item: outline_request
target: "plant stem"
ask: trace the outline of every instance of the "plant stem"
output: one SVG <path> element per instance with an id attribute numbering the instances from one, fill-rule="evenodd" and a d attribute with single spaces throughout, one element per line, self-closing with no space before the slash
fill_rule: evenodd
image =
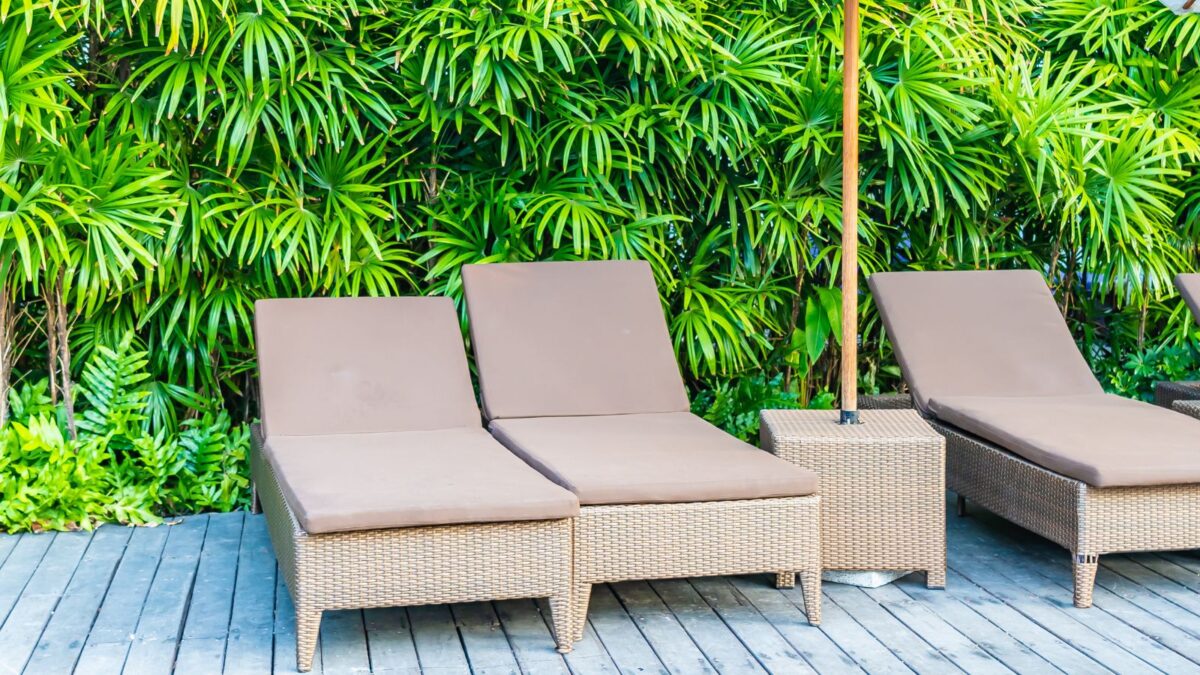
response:
<path id="1" fill-rule="evenodd" d="M 0 278 L 0 429 L 4 426 L 8 418 L 8 393 L 10 388 L 13 348 L 15 341 L 15 319 L 16 313 L 11 292 L 7 284 L 6 279 Z"/>
<path id="2" fill-rule="evenodd" d="M 60 400 L 58 384 L 58 356 L 57 333 L 55 327 L 57 323 L 56 314 L 57 304 L 54 298 L 54 285 L 47 283 L 43 291 L 43 297 L 45 309 L 45 330 L 47 341 L 47 370 L 49 385 L 49 392 L 52 404 L 57 404 Z"/>
<path id="3" fill-rule="evenodd" d="M 69 436 L 73 440 L 77 439 L 71 375 L 71 357 L 63 287 L 64 273 L 60 270 L 58 274 L 54 288 L 53 297 L 55 304 L 55 324 L 52 328 L 55 334 L 58 347 L 59 368 L 61 380 L 61 391 L 66 415 L 66 419 Z"/>

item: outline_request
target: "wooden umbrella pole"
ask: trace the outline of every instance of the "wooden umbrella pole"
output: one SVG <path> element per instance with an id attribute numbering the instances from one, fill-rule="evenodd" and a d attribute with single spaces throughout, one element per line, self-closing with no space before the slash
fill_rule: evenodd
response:
<path id="1" fill-rule="evenodd" d="M 858 424 L 857 391 L 858 231 L 857 225 L 858 207 L 858 173 L 859 167 L 858 144 L 859 84 L 859 0 L 845 0 L 843 90 L 843 148 L 842 247 L 841 271 L 842 285 L 841 424 Z"/>

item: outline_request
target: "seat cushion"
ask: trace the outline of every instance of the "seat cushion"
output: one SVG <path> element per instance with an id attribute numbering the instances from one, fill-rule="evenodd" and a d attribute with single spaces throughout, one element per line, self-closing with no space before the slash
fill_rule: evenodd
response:
<path id="1" fill-rule="evenodd" d="M 600 262 L 553 262 L 464 266 L 462 273 L 484 412 L 487 419 L 688 411 L 689 403 L 671 343 L 660 299 L 648 264 L 640 261 L 608 261 Z"/>
<path id="2" fill-rule="evenodd" d="M 263 451 L 289 504 L 306 533 L 319 533 L 417 526 L 571 518 L 578 513 L 578 502 L 574 495 L 546 479 L 478 428 L 390 433 L 267 437 Z"/>
<path id="3" fill-rule="evenodd" d="M 1175 282 L 1178 289 L 1193 314 L 1195 319 L 1200 323 L 1200 274 L 1181 274 L 1176 277 Z"/>
<path id="4" fill-rule="evenodd" d="M 1079 351 L 1041 273 L 1030 270 L 1002 271 L 905 272 L 872 274 L 869 284 L 917 408 L 929 414 L 931 399 L 965 396 L 1005 397 L 1014 396 L 1064 396 L 1102 394 L 1102 388 Z"/>
<path id="5" fill-rule="evenodd" d="M 998 445 L 1042 467 L 1098 487 L 1162 485 L 1200 482 L 1200 422 L 1178 413 L 1146 403 L 1105 394 L 1057 397 L 949 397 L 933 399 L 931 409 L 939 419 Z"/>
<path id="6" fill-rule="evenodd" d="M 473 390 L 457 314 L 449 298 L 407 297 L 403 298 L 326 298 L 263 300 L 256 303 L 255 318 L 263 425 L 267 436 L 385 432 L 480 426 L 480 417 Z"/>
<path id="7" fill-rule="evenodd" d="M 555 482 L 575 493 L 583 505 L 614 504 L 675 503 L 812 495 L 818 488 L 818 476 L 734 438 L 691 413 L 657 413 L 651 414 L 494 420 L 489 427 L 498 440 Z"/>

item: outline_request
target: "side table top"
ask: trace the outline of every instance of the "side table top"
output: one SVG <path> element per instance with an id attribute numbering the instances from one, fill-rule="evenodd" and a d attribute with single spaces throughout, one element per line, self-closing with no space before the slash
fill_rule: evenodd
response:
<path id="1" fill-rule="evenodd" d="M 774 437 L 791 436 L 814 438 L 881 440 L 891 440 L 902 438 L 941 440 L 941 436 L 913 409 L 899 409 L 861 410 L 859 414 L 861 423 L 856 425 L 842 425 L 839 421 L 839 410 L 785 410 L 762 410 L 761 415 L 763 425 Z"/>

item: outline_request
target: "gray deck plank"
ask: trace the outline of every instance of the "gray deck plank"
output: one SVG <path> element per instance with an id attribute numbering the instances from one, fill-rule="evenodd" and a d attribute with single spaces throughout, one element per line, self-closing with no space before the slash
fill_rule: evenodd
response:
<path id="1" fill-rule="evenodd" d="M 1049 661 L 1056 667 L 1068 673 L 1091 673 L 1108 671 L 1105 667 L 1082 651 L 1045 628 L 991 592 L 955 570 L 948 570 L 948 584 L 953 584 L 957 594 L 968 602 L 971 608 Z"/>
<path id="2" fill-rule="evenodd" d="M 134 529 L 102 603 L 77 665 L 78 672 L 110 672 L 114 666 L 119 671 L 123 665 L 136 631 L 137 626 L 167 538 L 169 528 L 160 526 L 151 528 L 142 527 Z"/>
<path id="3" fill-rule="evenodd" d="M 896 587 L 962 632 L 970 636 L 973 641 L 1009 668 L 1019 673 L 1043 673 L 1059 671 L 1056 667 L 1025 644 L 978 612 L 973 606 L 979 600 L 969 597 L 958 584 L 950 591 L 927 588 L 923 580 L 909 577 L 897 583 Z"/>
<path id="4" fill-rule="evenodd" d="M 1031 540 L 1023 536 L 1023 532 L 1005 524 L 995 530 L 1001 533 L 1004 555 L 1003 564 L 994 566 L 1003 576 L 1011 580 L 1012 584 L 1040 597 L 1039 612 L 1058 610 L 1073 619 L 1081 613 L 1072 606 L 1070 567 L 1062 563 L 1053 563 L 1048 560 L 1065 561 L 1065 556 L 1052 555 L 1060 551 L 1043 540 Z M 1196 665 L 1108 611 L 1112 606 L 1131 619 L 1137 618 L 1141 624 L 1150 621 L 1151 617 L 1101 586 L 1096 589 L 1093 607 L 1086 611 L 1086 620 L 1079 621 L 1096 635 L 1101 636 L 1151 667 L 1168 672 L 1193 672 Z M 967 536 L 962 538 L 959 548 L 962 552 L 972 551 L 984 556 L 987 551 L 980 536 Z M 1116 659 L 1124 660 L 1126 669 L 1138 668 L 1136 662 L 1117 655 Z M 1105 665 L 1115 665 L 1118 660 L 1105 661 Z"/>
<path id="5" fill-rule="evenodd" d="M 774 589 L 762 579 L 749 579 L 745 577 L 732 577 L 731 582 L 738 592 L 754 606 L 767 620 L 804 658 L 818 673 L 862 673 L 861 669 L 829 636 L 818 627 L 810 626 L 805 609 L 801 611 L 802 599 L 798 605 L 786 592 Z"/>
<path id="6" fill-rule="evenodd" d="M 25 534 L 20 536 L 8 557 L 0 568 L 0 625 L 6 620 L 9 613 L 24 591 L 27 584 L 56 537 L 55 532 L 41 535 Z"/>
<path id="7" fill-rule="evenodd" d="M 465 649 L 472 672 L 478 675 L 515 675 L 521 671 L 500 621 L 492 604 L 488 602 L 475 602 L 451 605 L 451 610 Z"/>
<path id="8" fill-rule="evenodd" d="M 222 672 L 226 645 L 225 637 L 217 638 L 183 638 L 180 642 L 176 654 L 175 675 L 210 675 Z"/>
<path id="9" fill-rule="evenodd" d="M 974 582 L 986 588 L 1007 604 L 1076 649 L 1088 655 L 1106 668 L 1119 672 L 1144 672 L 1153 671 L 1150 665 L 1090 627 L 1091 615 L 1082 613 L 1071 606 L 1070 594 L 1064 598 L 1060 589 L 1050 593 L 1036 592 L 1037 585 L 1033 588 L 1023 585 L 1019 575 L 1015 578 L 1007 576 L 1000 569 L 1008 570 L 1009 564 L 993 566 L 979 558 L 969 559 L 963 555 L 951 553 L 951 565 L 955 570 Z"/>
<path id="10" fill-rule="evenodd" d="M 962 673 L 961 669 L 926 642 L 924 638 L 911 630 L 860 588 L 831 583 L 824 586 L 826 595 L 890 650 L 907 666 L 918 673 Z"/>
<path id="11" fill-rule="evenodd" d="M 105 524 L 93 533 L 83 557 L 42 633 L 26 667 L 28 673 L 67 673 L 73 670 L 119 563 L 132 533 L 132 528 Z"/>
<path id="12" fill-rule="evenodd" d="M 1158 574 L 1195 593 L 1200 593 L 1200 574 L 1181 565 L 1163 554 L 1143 553 L 1145 554 L 1129 554 L 1126 558 L 1144 566 Z"/>
<path id="13" fill-rule="evenodd" d="M 1152 568 L 1123 556 L 1101 557 L 1101 563 L 1112 572 L 1127 580 L 1126 584 L 1110 576 L 1104 580 L 1127 589 L 1132 585 L 1139 590 L 1138 596 L 1146 598 L 1160 598 L 1185 611 L 1193 617 L 1200 618 L 1200 594 L 1186 585 L 1187 572 L 1171 574 L 1172 570 L 1165 561 L 1156 566 L 1167 574 L 1163 574 Z"/>
<path id="14" fill-rule="evenodd" d="M 13 550 L 22 537 L 18 534 L 0 533 L 0 567 L 2 567 Z"/>
<path id="15" fill-rule="evenodd" d="M 1112 619 L 1100 615 L 1095 626 L 1106 633 L 1123 633 L 1121 626 L 1109 622 L 1116 619 L 1170 650 L 1165 653 L 1156 647 L 1151 647 L 1148 660 L 1157 667 L 1171 671 L 1195 671 L 1200 660 L 1200 626 L 1192 626 L 1192 632 L 1180 627 L 1196 622 L 1197 617 L 1155 594 L 1149 592 L 1112 570 L 1129 568 L 1146 572 L 1151 576 L 1158 576 L 1121 555 L 1102 558 L 1092 603 Z M 1031 554 L 1021 562 L 1045 576 L 1051 582 L 1067 591 L 1072 589 L 1070 567 L 1062 562 L 1060 557 L 1050 557 L 1036 550 L 1021 548 Z M 1139 640 L 1133 646 L 1138 648 L 1145 643 Z"/>
<path id="16" fill-rule="evenodd" d="M 646 581 L 614 583 L 611 587 L 626 612 L 634 621 L 659 659 L 668 670 L 675 673 L 716 673 L 714 667 Z"/>
<path id="17" fill-rule="evenodd" d="M 353 673 L 365 673 L 370 671 L 370 666 L 363 614 L 362 610 L 339 610 L 324 612 L 319 639 L 321 643 L 323 672 L 327 674 L 346 675 Z"/>
<path id="18" fill-rule="evenodd" d="M 223 640 L 228 633 L 237 573 L 238 555 L 244 522 L 244 512 L 214 514 L 210 516 L 195 576 L 189 611 L 183 631 L 183 639 L 218 638 Z"/>
<path id="19" fill-rule="evenodd" d="M 971 672 L 1200 672 L 1200 558 L 1185 552 L 1103 556 L 1092 609 L 1072 607 L 1070 565 L 1064 551 L 990 515 L 951 521 L 949 588 L 929 591 L 917 576 L 874 590 L 826 584 L 822 627 L 808 626 L 800 589 L 776 590 L 761 576 L 621 583 L 596 587 L 584 639 L 565 657 L 556 653 L 545 599 L 326 613 L 313 672 L 461 673 L 554 675 L 629 672 L 649 673 L 888 672 L 960 670 Z M 101 527 L 97 532 L 0 536 L 0 672 L 14 663 L 32 675 L 68 673 L 77 662 L 79 673 L 180 674 L 295 672 L 292 602 L 279 575 L 261 515 L 217 514 L 184 519 L 180 525 L 154 528 Z"/>
<path id="20" fill-rule="evenodd" d="M 1195 553 L 1173 552 L 1161 552 L 1153 554 L 1135 554 L 1132 558 L 1181 585 L 1195 592 L 1200 593 L 1200 558 L 1196 557 Z"/>
<path id="21" fill-rule="evenodd" d="M 591 600 L 589 604 L 589 621 L 608 654 L 621 672 L 668 673 L 667 669 L 652 648 L 632 618 L 624 610 L 608 584 L 595 584 L 592 589 Z"/>
<path id="22" fill-rule="evenodd" d="M 738 638 L 768 672 L 812 673 L 813 669 L 795 649 L 783 638 L 757 609 L 734 589 L 727 579 L 714 577 L 690 579 L 692 585 L 706 602 L 712 607 Z"/>
<path id="23" fill-rule="evenodd" d="M 553 636 L 548 601 L 510 600 L 493 603 L 496 614 L 507 637 L 521 672 L 531 675 L 565 675 L 570 672 L 562 655 L 557 652 L 557 646 Z"/>
<path id="24" fill-rule="evenodd" d="M 92 536 L 90 532 L 70 532 L 57 535 L 0 628 L 0 652 L 4 666 L 18 673 L 24 668 L 52 614 L 85 552 Z"/>
<path id="25" fill-rule="evenodd" d="M 144 608 L 138 623 L 135 638 L 126 661 L 126 670 L 136 673 L 170 673 L 174 664 L 176 648 L 181 636 L 196 571 L 208 524 L 208 515 L 189 517 L 170 527 L 160 563 L 146 598 Z"/>
<path id="26" fill-rule="evenodd" d="M 402 673 L 419 673 L 419 666 L 406 609 L 397 607 L 395 608 L 376 608 L 364 610 L 364 619 L 367 632 L 370 661 L 373 667 L 378 671 Z"/>
<path id="27" fill-rule="evenodd" d="M 721 673 L 765 673 L 757 660 L 714 610 L 687 580 L 662 580 L 650 582 L 652 588 L 713 666 Z"/>
<path id="28" fill-rule="evenodd" d="M 919 636 L 952 662 L 957 667 L 969 673 L 984 673 L 1007 674 L 1014 672 L 994 657 L 985 649 L 963 634 L 954 626 L 928 608 L 918 603 L 893 584 L 873 589 L 864 589 L 865 594 L 875 601 L 915 634 Z"/>
<path id="29" fill-rule="evenodd" d="M 422 670 L 427 672 L 470 673 L 469 663 L 449 606 L 443 605 L 426 606 L 410 607 L 408 611 L 418 658 Z"/>
<path id="30" fill-rule="evenodd" d="M 271 671 L 273 663 L 276 592 L 276 564 L 267 533 L 265 518 L 246 518 L 239 546 L 239 554 L 224 669 L 225 673 L 261 674 Z"/>

